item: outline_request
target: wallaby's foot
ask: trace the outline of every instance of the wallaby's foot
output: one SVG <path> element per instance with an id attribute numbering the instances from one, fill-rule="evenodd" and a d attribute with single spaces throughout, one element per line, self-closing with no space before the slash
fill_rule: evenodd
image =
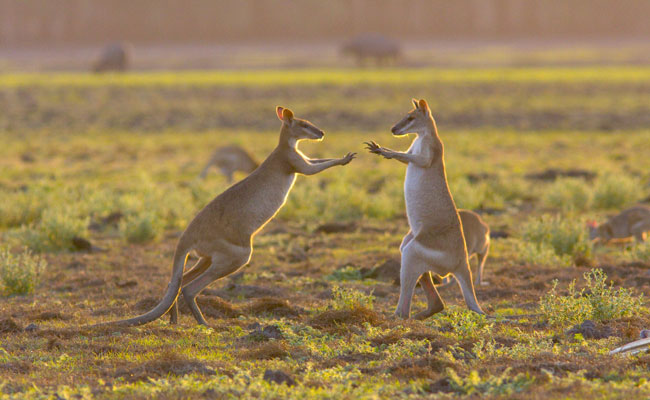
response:
<path id="1" fill-rule="evenodd" d="M 425 319 L 433 315 L 442 311 L 446 308 L 445 307 L 444 303 L 442 304 L 438 304 L 435 306 L 418 313 L 414 316 L 414 319 L 421 320 Z"/>
<path id="2" fill-rule="evenodd" d="M 395 318 L 402 319 L 404 319 L 405 320 L 410 318 L 410 315 L 401 313 L 400 312 L 398 309 L 394 314 Z"/>

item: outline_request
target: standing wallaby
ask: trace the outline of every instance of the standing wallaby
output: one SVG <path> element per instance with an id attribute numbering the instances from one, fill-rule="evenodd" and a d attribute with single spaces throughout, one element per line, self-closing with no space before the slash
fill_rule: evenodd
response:
<path id="1" fill-rule="evenodd" d="M 458 212 L 460 218 L 467 249 L 469 260 L 475 255 L 477 256 L 477 273 L 475 281 L 475 285 L 486 285 L 489 283 L 483 280 L 483 270 L 489 252 L 490 240 L 490 232 L 489 227 L 481 218 L 478 214 L 472 211 L 459 209 Z M 436 282 L 436 278 L 434 276 L 434 283 L 440 283 L 444 286 L 454 282 L 454 278 L 450 276 L 440 281 Z"/>
<path id="2" fill-rule="evenodd" d="M 254 171 L 259 165 L 250 154 L 238 146 L 230 145 L 218 148 L 214 151 L 210 159 L 200 174 L 201 179 L 205 178 L 209 170 L 212 166 L 216 166 L 227 179 L 231 183 L 233 179 L 233 174 L 237 171 L 241 171 L 248 174 Z"/>
<path id="3" fill-rule="evenodd" d="M 454 275 L 459 283 L 468 308 L 478 313 L 483 314 L 476 298 L 464 239 L 459 216 L 448 186 L 445 168 L 443 144 L 438 134 L 435 122 L 426 101 L 413 99 L 414 108 L 392 128 L 393 135 L 398 136 L 415 133 L 416 138 L 406 153 L 383 148 L 374 142 L 366 143 L 370 152 L 391 159 L 395 159 L 407 164 L 404 189 L 407 215 L 410 230 L 404 238 L 401 245 L 400 295 L 396 315 L 403 318 L 409 318 L 412 298 L 417 283 L 420 278 L 427 297 L 428 305 L 427 310 L 417 314 L 415 318 L 425 318 L 444 309 L 444 304 L 433 283 L 431 272 L 439 276 Z"/>
<path id="4" fill-rule="evenodd" d="M 283 205 L 296 178 L 296 174 L 312 175 L 334 166 L 347 164 L 355 157 L 355 153 L 349 153 L 341 159 L 309 159 L 297 149 L 298 142 L 305 139 L 322 140 L 325 133 L 308 121 L 296 118 L 289 109 L 277 107 L 277 116 L 282 122 L 278 146 L 252 174 L 229 188 L 206 205 L 190 223 L 179 239 L 173 260 L 172 276 L 165 295 L 158 305 L 145 314 L 129 319 L 101 324 L 125 326 L 141 325 L 153 321 L 171 310 L 171 322 L 176 324 L 178 316 L 177 298 L 181 292 L 198 324 L 208 325 L 196 302 L 197 295 L 211 283 L 233 273 L 249 262 L 252 252 L 252 242 L 255 235 L 268 221 L 272 219 Z M 188 255 L 192 251 L 199 255 L 199 259 L 192 269 L 183 274 Z"/>
<path id="5" fill-rule="evenodd" d="M 601 241 L 606 242 L 613 239 L 624 239 L 633 236 L 639 242 L 644 242 L 645 238 L 645 232 L 650 231 L 650 207 L 643 205 L 639 205 L 627 209 L 612 217 L 606 222 L 599 225 L 594 221 L 590 221 L 587 223 L 590 233 L 590 239 L 593 240 L 599 239 Z"/>

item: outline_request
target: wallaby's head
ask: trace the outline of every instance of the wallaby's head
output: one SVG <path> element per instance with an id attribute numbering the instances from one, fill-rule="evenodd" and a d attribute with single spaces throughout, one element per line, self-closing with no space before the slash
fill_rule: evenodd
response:
<path id="1" fill-rule="evenodd" d="M 589 234 L 590 240 L 594 240 L 599 239 L 606 241 L 610 240 L 613 236 L 612 228 L 611 228 L 610 224 L 606 222 L 600 225 L 598 225 L 596 221 L 588 221 L 587 226 L 589 230 Z"/>
<path id="2" fill-rule="evenodd" d="M 324 132 L 308 121 L 303 119 L 295 118 L 293 112 L 289 109 L 278 106 L 276 109 L 277 116 L 283 123 L 283 127 L 289 135 L 289 138 L 298 141 L 307 139 L 314 140 L 322 140 L 324 136 Z"/>
<path id="3" fill-rule="evenodd" d="M 408 112 L 406 116 L 392 127 L 391 132 L 396 136 L 401 136 L 410 133 L 421 133 L 430 128 L 432 119 L 431 112 L 427 103 L 424 99 L 417 100 L 412 98 L 414 109 Z"/>

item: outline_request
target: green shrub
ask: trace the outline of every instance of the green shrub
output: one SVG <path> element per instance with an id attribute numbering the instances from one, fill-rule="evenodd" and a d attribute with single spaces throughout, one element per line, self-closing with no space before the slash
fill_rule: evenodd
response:
<path id="1" fill-rule="evenodd" d="M 38 282 L 39 276 L 46 267 L 46 261 L 39 257 L 34 256 L 29 250 L 25 249 L 22 253 L 16 254 L 11 253 L 7 248 L 0 248 L 0 291 L 4 296 L 15 295 L 23 295 L 32 293 Z"/>
<path id="2" fill-rule="evenodd" d="M 643 243 L 638 243 L 630 248 L 627 252 L 627 258 L 629 258 L 633 261 L 646 261 L 646 262 L 650 261 L 650 242 L 647 241 Z"/>
<path id="3" fill-rule="evenodd" d="M 338 281 L 347 281 L 358 280 L 362 279 L 360 270 L 351 265 L 347 265 L 342 268 L 337 269 L 332 273 L 326 277 L 327 280 Z"/>
<path id="4" fill-rule="evenodd" d="M 643 303 L 642 295 L 637 297 L 633 296 L 629 290 L 622 288 L 615 290 L 606 283 L 607 275 L 600 269 L 595 269 L 584 274 L 584 278 L 587 286 L 578 292 L 575 287 L 575 280 L 568 286 L 568 294 L 564 296 L 558 295 L 556 289 L 558 280 L 554 281 L 552 289 L 540 299 L 540 311 L 543 316 L 550 324 L 558 326 L 567 326 L 580 323 L 586 320 L 608 320 L 632 315 L 638 312 Z"/>
<path id="5" fill-rule="evenodd" d="M 546 243 L 532 243 L 530 242 L 518 241 L 516 248 L 519 260 L 529 265 L 554 266 L 568 267 L 572 265 L 572 260 L 570 256 L 566 255 L 560 255 L 556 254 L 554 248 Z"/>
<path id="6" fill-rule="evenodd" d="M 466 395 L 478 394 L 481 395 L 507 395 L 524 391 L 533 383 L 534 379 L 527 375 L 519 374 L 513 377 L 509 376 L 510 372 L 510 368 L 506 368 L 500 375 L 493 375 L 482 379 L 477 371 L 472 370 L 467 377 L 463 378 L 458 375 L 454 370 L 450 369 L 447 370 L 450 386 L 458 393 Z"/>
<path id="7" fill-rule="evenodd" d="M 460 338 L 463 339 L 479 337 L 486 337 L 490 336 L 493 327 L 493 323 L 489 321 L 485 315 L 478 314 L 465 308 L 454 308 L 448 312 L 445 319 L 450 323 L 452 331 Z"/>
<path id="8" fill-rule="evenodd" d="M 374 297 L 372 294 L 367 295 L 357 290 L 349 288 L 343 288 L 335 285 L 332 289 L 333 300 L 332 298 L 331 306 L 335 310 L 347 310 L 362 307 L 372 310 L 373 309 Z"/>
<path id="9" fill-rule="evenodd" d="M 541 246 L 550 246 L 558 256 L 569 256 L 574 258 L 581 257 L 589 257 L 591 253 L 591 245 L 587 237 L 586 232 L 581 221 L 576 221 L 572 219 L 563 219 L 558 216 L 553 216 L 545 215 L 538 219 L 534 219 L 525 224 L 523 228 L 523 239 Z"/>
<path id="10" fill-rule="evenodd" d="M 610 174 L 602 177 L 597 181 L 594 193 L 594 206 L 598 208 L 607 209 L 617 209 L 636 203 L 642 196 L 642 186 L 638 180 L 622 174 Z"/>
<path id="11" fill-rule="evenodd" d="M 588 185 L 581 179 L 569 178 L 557 180 L 546 188 L 543 197 L 544 204 L 550 207 L 558 208 L 566 211 L 581 210 L 585 210 L 589 208 L 592 197 L 591 191 Z"/>
<path id="12" fill-rule="evenodd" d="M 143 243 L 151 241 L 157 238 L 161 234 L 163 226 L 162 222 L 156 214 L 152 212 L 144 212 L 140 213 L 129 215 L 121 221 L 119 227 L 121 235 L 124 239 L 131 243 Z"/>
<path id="13" fill-rule="evenodd" d="M 48 209 L 44 211 L 39 222 L 22 227 L 14 234 L 22 244 L 37 252 L 74 250 L 72 239 L 75 237 L 85 237 L 87 232 L 88 218 L 83 218 L 78 216 L 76 211 L 71 207 L 63 207 L 65 208 Z"/>

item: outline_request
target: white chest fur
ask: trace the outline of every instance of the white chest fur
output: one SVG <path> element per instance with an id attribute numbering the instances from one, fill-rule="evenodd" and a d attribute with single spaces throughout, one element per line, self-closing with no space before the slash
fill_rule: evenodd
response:
<path id="1" fill-rule="evenodd" d="M 404 188 L 405 199 L 407 216 L 412 230 L 416 229 L 422 216 L 420 211 L 422 211 L 428 199 L 427 190 L 430 190 L 424 182 L 425 175 L 428 169 L 419 167 L 413 163 L 409 163 L 407 167 Z M 421 137 L 417 137 L 407 152 L 411 154 L 418 154 L 422 152 L 423 141 Z"/>

